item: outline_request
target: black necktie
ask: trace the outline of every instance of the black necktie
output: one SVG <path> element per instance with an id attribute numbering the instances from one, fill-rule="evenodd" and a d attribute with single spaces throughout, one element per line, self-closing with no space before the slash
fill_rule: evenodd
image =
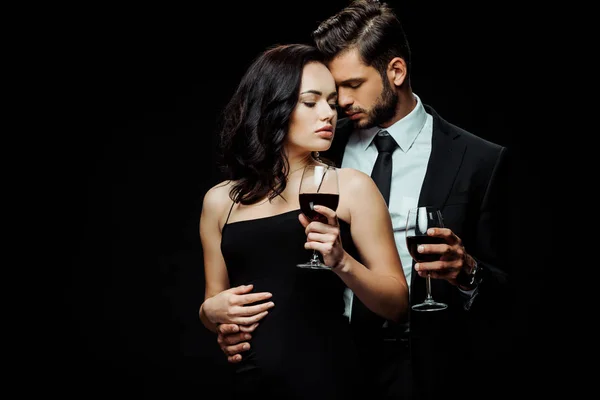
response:
<path id="1" fill-rule="evenodd" d="M 379 153 L 372 171 L 371 176 L 380 190 L 385 200 L 386 204 L 389 204 L 392 170 L 392 153 L 398 146 L 395 140 L 385 131 L 381 131 L 375 136 L 374 141 L 375 145 Z"/>
<path id="2" fill-rule="evenodd" d="M 389 203 L 392 171 L 392 153 L 398 146 L 395 140 L 385 131 L 380 131 L 374 139 L 375 144 L 379 152 L 371 176 L 380 190 L 387 204 Z M 370 310 L 355 296 L 353 295 L 351 323 L 357 330 L 367 332 L 376 332 L 376 330 L 381 328 L 385 320 Z"/>

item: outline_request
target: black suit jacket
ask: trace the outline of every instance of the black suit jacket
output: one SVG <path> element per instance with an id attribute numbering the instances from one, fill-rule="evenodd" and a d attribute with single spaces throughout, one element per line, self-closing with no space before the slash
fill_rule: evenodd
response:
<path id="1" fill-rule="evenodd" d="M 484 277 L 472 306 L 467 312 L 464 307 L 464 296 L 457 288 L 444 280 L 432 279 L 432 293 L 435 299 L 450 304 L 446 310 L 434 312 L 420 312 L 410 311 L 410 332 L 412 357 L 415 370 L 415 379 L 427 390 L 436 390 L 456 379 L 465 379 L 463 368 L 486 368 L 478 364 L 478 360 L 495 360 L 498 354 L 505 354 L 506 346 L 497 344 L 506 338 L 505 330 L 511 327 L 506 319 L 510 317 L 511 300 L 507 271 L 507 228 L 505 224 L 508 220 L 506 199 L 507 171 L 507 149 L 477 136 L 446 121 L 430 106 L 425 105 L 426 111 L 433 116 L 432 150 L 420 194 L 418 204 L 435 206 L 441 209 L 446 227 L 450 228 L 462 241 L 466 251 L 476 259 L 484 272 Z M 338 165 L 342 164 L 344 149 L 353 130 L 353 123 L 347 119 L 340 119 L 332 146 L 323 156 Z M 425 280 L 413 272 L 411 276 L 411 305 L 425 297 Z M 434 363 L 436 372 L 425 372 Z"/>

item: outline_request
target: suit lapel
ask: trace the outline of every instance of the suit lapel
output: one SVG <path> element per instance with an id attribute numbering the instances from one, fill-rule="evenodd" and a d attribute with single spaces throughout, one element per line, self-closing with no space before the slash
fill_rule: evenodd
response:
<path id="1" fill-rule="evenodd" d="M 430 107 L 425 105 L 426 111 L 433 116 L 433 127 L 432 148 L 418 202 L 418 206 L 433 206 L 442 209 L 448 198 L 461 165 L 466 148 L 464 142 L 460 140 L 460 133 L 444 120 Z M 414 273 L 411 276 L 411 297 L 422 299 L 425 294 L 424 279 L 420 279 L 416 285 L 418 274 Z M 435 292 L 439 283 L 435 278 L 432 282 L 432 290 Z"/>
<path id="2" fill-rule="evenodd" d="M 432 149 L 418 202 L 419 206 L 431 205 L 442 209 L 449 195 L 460 167 L 466 148 L 465 144 L 459 140 L 460 134 L 454 130 L 450 130 L 447 122 L 441 119 L 437 113 L 426 105 L 427 112 L 433 115 L 433 128 Z"/>

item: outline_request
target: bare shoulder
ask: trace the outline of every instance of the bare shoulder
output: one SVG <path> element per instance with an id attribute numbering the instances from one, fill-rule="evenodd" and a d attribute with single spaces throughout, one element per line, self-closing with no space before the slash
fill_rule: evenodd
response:
<path id="1" fill-rule="evenodd" d="M 339 168 L 339 180 L 341 189 L 350 194 L 367 194 L 363 191 L 377 191 L 377 188 L 370 176 L 359 170 L 351 168 Z"/>
<path id="2" fill-rule="evenodd" d="M 338 207 L 340 218 L 344 219 L 349 222 L 355 222 L 355 216 L 363 217 L 366 215 L 389 215 L 385 201 L 375 183 L 371 177 L 362 171 L 350 168 L 339 168 L 340 194 L 340 204 Z"/>
<path id="3" fill-rule="evenodd" d="M 203 211 L 209 211 L 216 214 L 216 215 L 220 215 L 223 210 L 231 205 L 232 201 L 229 196 L 229 193 L 234 182 L 230 181 L 223 181 L 210 188 L 206 193 L 203 200 Z"/>

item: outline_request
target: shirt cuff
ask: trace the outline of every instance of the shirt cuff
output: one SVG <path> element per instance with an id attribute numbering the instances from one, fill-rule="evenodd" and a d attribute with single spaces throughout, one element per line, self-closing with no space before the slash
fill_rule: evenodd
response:
<path id="1" fill-rule="evenodd" d="M 464 300 L 464 302 L 463 306 L 466 311 L 470 310 L 470 308 L 471 308 L 475 298 L 477 297 L 479 285 L 474 288 L 469 290 L 464 290 L 459 287 L 458 288 Z"/>

